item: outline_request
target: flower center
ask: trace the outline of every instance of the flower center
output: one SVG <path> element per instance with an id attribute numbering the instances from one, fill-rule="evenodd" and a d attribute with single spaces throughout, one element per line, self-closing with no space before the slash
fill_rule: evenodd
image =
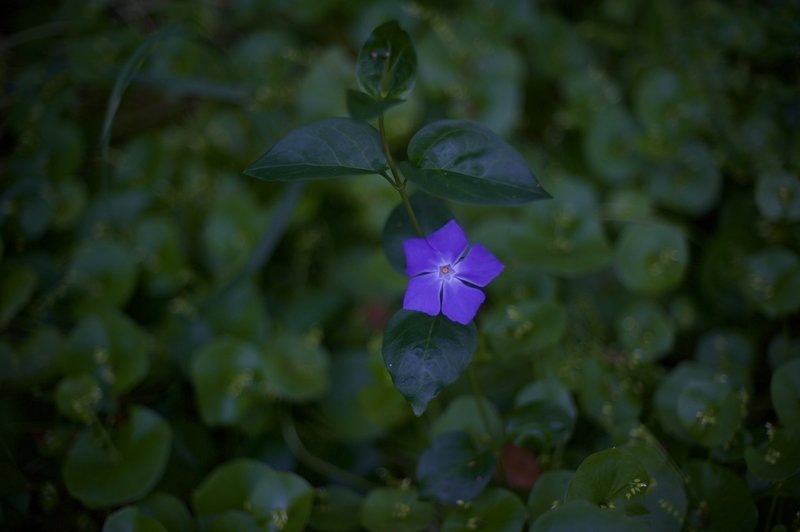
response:
<path id="1" fill-rule="evenodd" d="M 452 266 L 448 264 L 449 265 L 444 265 L 440 266 L 439 270 L 440 274 L 440 278 L 446 279 L 450 279 L 451 275 L 453 274 L 453 270 Z"/>

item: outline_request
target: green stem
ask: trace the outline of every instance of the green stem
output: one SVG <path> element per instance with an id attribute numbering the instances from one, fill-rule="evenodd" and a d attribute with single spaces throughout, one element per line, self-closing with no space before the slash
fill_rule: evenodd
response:
<path id="1" fill-rule="evenodd" d="M 281 415 L 281 427 L 283 436 L 286 443 L 293 455 L 307 466 L 319 473 L 329 478 L 335 479 L 352 487 L 361 490 L 370 490 L 377 486 L 370 481 L 341 468 L 322 459 L 311 453 L 303 444 L 297 432 L 290 412 Z"/>
<path id="2" fill-rule="evenodd" d="M 386 158 L 391 174 L 391 178 L 384 174 L 382 174 L 398 192 L 416 233 L 420 237 L 425 237 L 416 217 L 408 197 L 405 186 L 405 180 L 401 179 L 401 174 L 395 164 L 390 151 L 387 138 L 385 131 L 384 116 L 382 112 L 378 119 L 379 130 Z"/>
<path id="3" fill-rule="evenodd" d="M 490 422 L 488 413 L 485 407 L 479 382 L 471 365 L 467 369 L 467 374 L 484 428 L 490 438 L 493 447 L 497 456 L 498 464 L 498 475 L 501 482 L 506 483 L 502 451 L 503 453 L 502 442 L 498 440 L 493 430 Z"/>

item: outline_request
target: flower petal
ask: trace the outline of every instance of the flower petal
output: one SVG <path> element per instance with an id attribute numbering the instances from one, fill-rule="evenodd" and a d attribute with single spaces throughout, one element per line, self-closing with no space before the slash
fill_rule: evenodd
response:
<path id="1" fill-rule="evenodd" d="M 403 305 L 403 309 L 422 312 L 432 316 L 439 314 L 441 306 L 441 296 L 442 282 L 437 274 L 424 274 L 410 279 L 404 298 Z"/>
<path id="2" fill-rule="evenodd" d="M 442 299 L 442 312 L 451 320 L 466 325 L 473 319 L 479 308 L 485 299 L 485 296 L 481 290 L 466 285 L 454 278 L 452 281 L 444 283 Z"/>
<path id="3" fill-rule="evenodd" d="M 503 264 L 483 246 L 479 244 L 475 244 L 469 251 L 465 257 L 456 267 L 456 277 L 480 287 L 485 286 L 501 273 L 504 268 Z"/>
<path id="4" fill-rule="evenodd" d="M 444 264 L 453 264 L 459 259 L 466 249 L 469 243 L 464 232 L 455 220 L 450 220 L 448 223 L 427 237 L 427 241 L 433 249 L 440 253 Z"/>
<path id="5" fill-rule="evenodd" d="M 403 249 L 405 254 L 406 264 L 406 274 L 411 277 L 418 275 L 425 272 L 436 272 L 440 266 L 441 260 L 439 253 L 432 248 L 424 238 L 412 238 L 403 242 Z"/>

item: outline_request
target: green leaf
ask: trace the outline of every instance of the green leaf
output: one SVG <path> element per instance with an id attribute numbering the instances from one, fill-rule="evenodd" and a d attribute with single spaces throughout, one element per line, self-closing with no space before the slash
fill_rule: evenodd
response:
<path id="1" fill-rule="evenodd" d="M 320 398 L 325 394 L 330 385 L 329 372 L 330 361 L 328 353 L 311 338 L 305 338 L 291 334 L 285 334 L 275 338 L 264 346 L 264 389 L 269 395 L 294 402 L 306 402 Z"/>
<path id="2" fill-rule="evenodd" d="M 442 532 L 458 532 L 466 530 L 482 530 L 496 532 L 521 532 L 527 516 L 525 507 L 517 495 L 507 490 L 499 488 L 489 488 L 468 504 L 460 505 L 445 518 L 442 527 Z"/>
<path id="3" fill-rule="evenodd" d="M 480 494 L 491 479 L 495 468 L 495 459 L 490 449 L 480 449 L 473 439 L 463 431 L 454 431 L 443 434 L 435 439 L 430 447 L 423 452 L 417 464 L 416 476 L 419 483 L 421 495 L 433 498 L 444 504 L 453 504 L 459 501 L 470 501 Z"/>
<path id="4" fill-rule="evenodd" d="M 376 28 L 371 34 L 359 52 L 356 65 L 356 72 L 359 83 L 362 89 L 376 100 L 404 99 L 414 87 L 417 67 L 417 55 L 409 35 L 399 25 L 396 21 L 389 21 Z"/>
<path id="5" fill-rule="evenodd" d="M 709 148 L 703 142 L 691 141 L 682 145 L 675 154 L 670 156 L 668 161 L 656 167 L 651 173 L 648 179 L 648 190 L 657 203 L 675 211 L 692 216 L 702 215 L 716 204 L 722 187 L 722 176 Z"/>
<path id="6" fill-rule="evenodd" d="M 689 261 L 688 246 L 683 231 L 674 225 L 664 222 L 649 222 L 642 224 L 630 224 L 625 227 L 615 247 L 614 263 L 616 272 L 622 284 L 633 292 L 648 295 L 659 295 L 677 287 L 683 278 Z"/>
<path id="7" fill-rule="evenodd" d="M 367 123 L 345 118 L 332 118 L 318 121 L 293 131 L 281 139 L 266 153 L 243 172 L 248 175 L 269 181 L 305 179 L 320 179 L 365 174 L 378 174 L 388 170 L 388 165 L 378 131 Z"/>
<path id="8" fill-rule="evenodd" d="M 446 386 L 456 381 L 471 361 L 477 346 L 477 331 L 474 321 L 465 326 L 449 320 L 441 314 L 433 317 L 423 313 L 400 310 L 390 319 L 384 334 L 382 351 L 385 365 L 396 388 L 411 404 L 415 414 L 419 416 L 424 412 L 429 402 Z"/>
<path id="9" fill-rule="evenodd" d="M 668 316 L 657 303 L 651 300 L 642 300 L 626 307 L 618 316 L 616 322 L 617 335 L 622 345 L 630 354 L 631 359 L 636 363 L 651 363 L 667 355 L 674 344 L 674 328 Z"/>
<path id="10" fill-rule="evenodd" d="M 800 432 L 800 359 L 794 359 L 780 366 L 773 374 L 770 385 L 770 394 L 775 411 L 781 424 L 794 431 Z"/>
<path id="11" fill-rule="evenodd" d="M 638 459 L 644 467 L 652 481 L 645 495 L 645 507 L 649 513 L 648 519 L 651 529 L 657 531 L 677 531 L 682 529 L 688 504 L 687 496 L 684 489 L 684 482 L 682 474 L 673 463 L 661 444 L 641 427 L 633 433 L 638 435 L 643 432 L 647 435 L 641 440 L 633 440 L 624 448 Z"/>
<path id="12" fill-rule="evenodd" d="M 650 529 L 642 522 L 633 519 L 620 512 L 601 509 L 587 501 L 575 500 L 561 505 L 539 517 L 533 524 L 530 532 L 574 532 L 578 531 L 595 532 L 645 532 Z"/>
<path id="13" fill-rule="evenodd" d="M 565 443 L 570 439 L 577 419 L 577 410 L 569 392 L 558 380 L 548 379 L 529 384 L 519 392 L 515 400 L 515 406 L 509 415 L 507 431 L 515 445 L 531 447 L 539 451 L 552 448 Z"/>
<path id="14" fill-rule="evenodd" d="M 102 391 L 94 378 L 86 374 L 64 378 L 58 385 L 55 393 L 56 405 L 62 414 L 74 420 L 88 424 L 94 413 L 98 411 L 103 395 Z"/>
<path id="15" fill-rule="evenodd" d="M 191 370 L 196 402 L 204 423 L 209 426 L 234 425 L 246 418 L 249 413 L 264 406 L 265 401 L 256 390 L 256 386 L 263 376 L 264 366 L 262 353 L 252 344 L 232 339 L 220 338 L 205 346 L 193 356 Z"/>
<path id="16" fill-rule="evenodd" d="M 706 382 L 713 381 L 714 375 L 710 370 L 694 362 L 682 362 L 672 370 L 669 374 L 660 384 L 655 394 L 654 401 L 655 412 L 660 425 L 670 435 L 687 443 L 694 443 L 694 438 L 687 430 L 678 414 L 678 400 L 685 387 L 694 382 Z"/>
<path id="17" fill-rule="evenodd" d="M 69 336 L 59 363 L 67 376 L 87 374 L 93 375 L 102 386 L 109 386 L 112 392 L 119 395 L 128 392 L 144 379 L 149 368 L 148 345 L 143 332 L 130 318 L 116 311 L 108 311 L 101 315 L 88 316 L 78 323 Z"/>
<path id="18" fill-rule="evenodd" d="M 773 318 L 789 314 L 800 309 L 800 260 L 795 252 L 785 248 L 772 248 L 750 256 L 747 261 L 745 275 L 741 282 L 743 290 L 748 299 L 755 304 L 760 311 L 768 317 Z"/>
<path id="19" fill-rule="evenodd" d="M 578 467 L 569 485 L 565 498 L 567 502 L 574 500 L 587 500 L 601 507 L 616 508 L 630 515 L 642 513 L 646 494 L 652 483 L 649 475 L 637 457 L 624 448 L 611 448 L 590 455 Z"/>
<path id="20" fill-rule="evenodd" d="M 740 424 L 742 415 L 740 401 L 727 382 L 704 381 L 694 380 L 684 384 L 677 401 L 677 415 L 684 428 L 695 441 L 707 447 L 713 447 L 727 443 L 733 436 Z"/>
<path id="21" fill-rule="evenodd" d="M 167 493 L 163 493 L 155 492 L 136 504 L 142 514 L 155 518 L 161 523 L 171 532 L 191 532 L 195 529 L 191 514 L 183 502 L 175 496 Z"/>
<path id="22" fill-rule="evenodd" d="M 369 121 L 379 116 L 389 109 L 403 102 L 401 99 L 375 100 L 372 96 L 356 90 L 348 89 L 346 95 L 346 102 L 349 115 L 354 119 L 360 121 Z"/>
<path id="23" fill-rule="evenodd" d="M 800 433 L 796 430 L 778 428 L 768 425 L 767 430 L 767 440 L 757 447 L 749 446 L 745 451 L 745 458 L 749 472 L 756 477 L 773 482 L 778 482 L 786 480 L 800 471 Z"/>
<path id="24" fill-rule="evenodd" d="M 565 498 L 568 487 L 574 475 L 574 471 L 568 470 L 551 470 L 541 474 L 534 485 L 529 495 L 527 506 L 532 520 L 534 521 L 543 514 L 558 507 L 564 503 Z"/>
<path id="25" fill-rule="evenodd" d="M 0 328 L 4 328 L 13 317 L 29 302 L 32 297 L 37 284 L 37 277 L 31 270 L 20 265 L 10 263 L 4 264 L 0 273 Z"/>
<path id="26" fill-rule="evenodd" d="M 491 401 L 481 398 L 480 403 L 488 419 L 493 434 L 487 434 L 479 404 L 474 395 L 469 394 L 456 397 L 449 401 L 446 408 L 442 414 L 434 420 L 430 432 L 430 437 L 434 439 L 448 432 L 455 431 L 463 431 L 479 441 L 483 439 L 490 440 L 493 436 L 503 434 L 503 422 L 497 409 Z"/>
<path id="27" fill-rule="evenodd" d="M 121 307 L 129 300 L 135 286 L 137 273 L 137 259 L 130 248 L 118 242 L 107 240 L 93 240 L 81 247 L 76 253 L 71 264 L 72 286 L 73 290 L 83 302 L 85 306 Z"/>
<path id="28" fill-rule="evenodd" d="M 494 351 L 499 357 L 510 358 L 517 356 L 526 357 L 530 355 L 531 351 L 538 351 L 552 347 L 558 343 L 566 330 L 567 320 L 566 310 L 562 304 L 557 301 L 546 299 L 536 299 L 518 303 L 497 310 L 488 316 L 484 326 L 484 330 Z"/>
<path id="29" fill-rule="evenodd" d="M 755 530 L 758 514 L 746 482 L 743 477 L 727 468 L 711 462 L 692 461 L 687 468 L 687 472 L 690 478 L 686 485 L 690 493 L 692 500 L 698 503 L 695 516 L 689 516 L 690 522 L 703 522 L 708 530 Z"/>
<path id="30" fill-rule="evenodd" d="M 311 513 L 313 497 L 313 489 L 304 479 L 292 473 L 279 472 L 260 462 L 249 459 L 236 459 L 217 467 L 192 494 L 192 504 L 201 521 L 210 524 L 213 520 L 230 512 L 244 510 L 258 523 L 261 530 L 291 532 L 305 530 Z"/>
<path id="31" fill-rule="evenodd" d="M 618 185 L 626 183 L 637 177 L 641 163 L 637 143 L 640 133 L 636 124 L 627 111 L 621 106 L 607 108 L 594 116 L 585 138 L 584 151 L 587 160 L 594 172 L 605 182 L 614 185 Z"/>
<path id="32" fill-rule="evenodd" d="M 435 516 L 435 508 L 432 503 L 420 501 L 415 490 L 408 488 L 378 488 L 373 490 L 365 497 L 361 511 L 361 525 L 371 532 L 382 532 L 390 530 L 394 532 L 416 532 L 428 529 Z"/>
<path id="33" fill-rule="evenodd" d="M 91 508 L 116 506 L 139 499 L 150 491 L 162 475 L 168 459 L 171 443 L 171 431 L 169 426 L 157 413 L 142 407 L 133 407 L 127 420 L 110 431 L 110 443 L 101 441 L 89 428 L 82 431 L 70 449 L 63 470 L 64 481 L 70 494 Z"/>
<path id="34" fill-rule="evenodd" d="M 796 176 L 786 173 L 767 173 L 759 176 L 756 185 L 756 202 L 759 210 L 766 220 L 791 222 L 800 220 L 800 179 Z"/>
<path id="35" fill-rule="evenodd" d="M 102 532 L 167 532 L 168 529 L 156 519 L 143 513 L 139 508 L 130 506 L 121 509 L 109 515 L 103 525 Z"/>
<path id="36" fill-rule="evenodd" d="M 596 357 L 590 357 L 583 364 L 578 391 L 578 395 L 583 413 L 610 432 L 617 434 L 624 434 L 639 424 L 639 415 L 642 408 L 641 399 L 631 385 L 630 378 L 620 371 L 602 362 Z"/>
<path id="37" fill-rule="evenodd" d="M 48 380 L 57 369 L 58 361 L 63 346 L 63 339 L 57 328 L 50 326 L 40 326 L 27 336 L 21 345 L 17 345 L 14 349 L 9 345 L 0 342 L 0 384 L 23 386 Z"/>
<path id="38" fill-rule="evenodd" d="M 695 358 L 704 366 L 710 369 L 730 383 L 734 391 L 749 390 L 751 385 L 753 367 L 756 359 L 754 351 L 750 341 L 742 334 L 736 331 L 717 330 L 706 333 L 699 340 L 695 353 Z"/>
<path id="39" fill-rule="evenodd" d="M 401 164 L 402 172 L 419 187 L 436 196 L 460 202 L 489 205 L 520 205 L 534 200 L 550 198 L 521 155 L 501 138 L 486 127 L 476 122 L 461 120 L 442 120 L 427 125 L 415 134 L 408 146 L 409 161 Z"/>
<path id="40" fill-rule="evenodd" d="M 389 263 L 395 271 L 405 275 L 406 263 L 403 248 L 403 244 L 406 240 L 417 237 L 414 227 L 402 202 L 394 208 L 387 219 L 383 231 L 383 249 Z M 430 196 L 422 192 L 417 192 L 410 197 L 410 202 L 418 222 L 424 234 L 428 235 L 439 229 L 452 219 L 455 219 L 453 213 L 442 200 Z"/>
<path id="41" fill-rule="evenodd" d="M 310 519 L 310 525 L 316 530 L 324 532 L 332 532 L 353 530 L 358 527 L 360 520 L 360 512 L 362 500 L 361 496 L 349 489 L 338 486 L 330 486 L 323 488 L 318 488 L 315 493 L 314 503 Z"/>

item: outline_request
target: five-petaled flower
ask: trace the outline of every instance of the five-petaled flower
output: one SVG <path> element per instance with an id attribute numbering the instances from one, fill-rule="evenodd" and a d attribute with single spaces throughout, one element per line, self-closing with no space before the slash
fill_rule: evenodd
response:
<path id="1" fill-rule="evenodd" d="M 403 304 L 403 309 L 422 312 L 434 316 L 441 312 L 452 321 L 466 325 L 470 322 L 485 299 L 484 293 L 476 287 L 484 287 L 501 273 L 504 267 L 501 262 L 479 243 L 468 249 L 469 244 L 464 231 L 452 220 L 426 238 L 413 238 L 405 241 L 403 245 L 406 261 L 406 273 L 410 278 Z"/>

